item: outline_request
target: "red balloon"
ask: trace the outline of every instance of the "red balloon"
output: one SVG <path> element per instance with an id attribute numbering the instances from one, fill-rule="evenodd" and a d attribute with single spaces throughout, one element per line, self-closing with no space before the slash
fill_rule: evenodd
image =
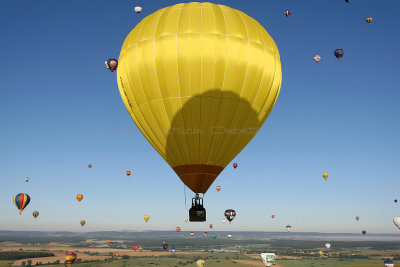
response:
<path id="1" fill-rule="evenodd" d="M 236 169 L 238 166 L 238 164 L 237 163 L 233 163 L 233 167 Z"/>
<path id="2" fill-rule="evenodd" d="M 180 232 L 181 231 L 181 227 L 176 227 L 176 232 Z"/>
<path id="3" fill-rule="evenodd" d="M 138 245 L 133 245 L 132 247 L 135 252 L 138 248 Z"/>

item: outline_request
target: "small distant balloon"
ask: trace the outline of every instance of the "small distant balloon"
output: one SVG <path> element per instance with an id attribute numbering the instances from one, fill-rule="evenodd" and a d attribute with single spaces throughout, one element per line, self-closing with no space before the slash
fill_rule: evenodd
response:
<path id="1" fill-rule="evenodd" d="M 222 219 L 222 223 L 225 224 L 227 220 L 226 219 Z"/>
<path id="2" fill-rule="evenodd" d="M 184 219 L 186 224 L 188 222 L 188 218 L 187 218 Z"/>
<path id="3" fill-rule="evenodd" d="M 326 181 L 328 178 L 329 174 L 326 172 L 325 171 L 322 175 L 322 176 Z"/>
<path id="4" fill-rule="evenodd" d="M 26 177 L 25 180 L 27 182 L 29 182 L 29 177 Z"/>
<path id="5" fill-rule="evenodd" d="M 286 228 L 287 232 L 291 232 L 292 228 L 290 225 L 287 225 Z"/>
<path id="6" fill-rule="evenodd" d="M 235 169 L 239 166 L 238 165 L 237 163 L 233 163 L 234 170 Z"/>
<path id="7" fill-rule="evenodd" d="M 213 239 L 216 239 L 217 237 L 216 233 L 215 235 L 214 233 L 212 236 Z"/>
<path id="8" fill-rule="evenodd" d="M 326 243 L 325 246 L 327 249 L 330 249 L 331 245 L 330 243 Z"/>
<path id="9" fill-rule="evenodd" d="M 118 65 L 118 60 L 112 58 L 108 59 L 105 63 L 106 67 L 112 72 L 113 72 L 117 69 Z"/>
<path id="10" fill-rule="evenodd" d="M 261 253 L 260 255 L 261 259 L 265 266 L 272 266 L 274 263 L 276 259 L 276 255 L 273 253 Z"/>
<path id="11" fill-rule="evenodd" d="M 143 247 L 139 247 L 138 249 L 140 253 L 141 252 L 143 251 Z"/>
<path id="12" fill-rule="evenodd" d="M 284 15 L 285 13 L 286 17 L 290 17 L 292 15 L 292 11 L 290 10 L 285 10 Z"/>
<path id="13" fill-rule="evenodd" d="M 131 171 L 126 171 L 126 175 L 129 176 L 131 175 Z"/>
<path id="14" fill-rule="evenodd" d="M 33 216 L 35 219 L 39 216 L 39 212 L 38 211 L 34 211 L 33 214 Z"/>
<path id="15" fill-rule="evenodd" d="M 167 245 L 166 241 L 163 241 L 163 250 L 166 251 L 167 251 L 168 247 L 168 243 Z"/>
<path id="16" fill-rule="evenodd" d="M 316 56 L 315 54 L 314 59 L 317 64 L 321 59 L 321 56 L 317 55 Z"/>
<path id="17" fill-rule="evenodd" d="M 334 54 L 340 61 L 341 59 L 342 58 L 344 54 L 344 50 L 342 49 L 337 49 L 334 51 Z"/>
<path id="18" fill-rule="evenodd" d="M 216 189 L 219 193 L 221 189 L 221 186 L 216 186 Z"/>
<path id="19" fill-rule="evenodd" d="M 271 215 L 271 218 L 274 219 L 275 217 L 275 215 Z"/>
<path id="20" fill-rule="evenodd" d="M 318 252 L 321 257 L 323 255 L 323 251 L 319 250 L 321 251 Z"/>
<path id="21" fill-rule="evenodd" d="M 176 232 L 180 232 L 181 231 L 181 227 L 177 226 L 179 227 L 176 227 Z"/>
<path id="22" fill-rule="evenodd" d="M 107 244 L 111 244 L 111 240 L 107 240 Z"/>
<path id="23" fill-rule="evenodd" d="M 92 168 L 92 164 L 88 164 L 88 168 Z"/>
<path id="24" fill-rule="evenodd" d="M 81 220 L 80 223 L 82 227 L 86 224 L 86 221 L 85 220 Z"/>
<path id="25" fill-rule="evenodd" d="M 140 14 L 142 11 L 142 7 L 140 6 L 136 6 L 134 9 L 137 14 Z"/>
<path id="26" fill-rule="evenodd" d="M 372 17 L 368 17 L 364 20 L 368 23 L 371 23 L 372 21 Z"/>
<path id="27" fill-rule="evenodd" d="M 171 249 L 171 253 L 174 255 L 176 251 L 176 248 L 174 247 L 172 248 Z"/>
<path id="28" fill-rule="evenodd" d="M 150 216 L 149 215 L 145 215 L 144 218 L 144 219 L 146 222 L 147 223 L 150 218 Z"/>
<path id="29" fill-rule="evenodd" d="M 349 3 L 349 0 L 345 0 L 346 3 Z"/>
<path id="30" fill-rule="evenodd" d="M 213 228 L 213 224 L 210 224 L 209 227 L 211 230 Z"/>
<path id="31" fill-rule="evenodd" d="M 204 232 L 204 233 L 205 238 L 208 234 L 208 232 Z"/>
<path id="32" fill-rule="evenodd" d="M 190 236 L 194 236 L 194 232 L 190 232 Z"/>
<path id="33" fill-rule="evenodd" d="M 13 199 L 13 201 L 20 213 L 21 214 L 24 209 L 30 202 L 30 196 L 28 194 L 22 193 L 18 193 L 20 194 L 15 195 Z"/>
<path id="34" fill-rule="evenodd" d="M 359 221 L 360 217 L 359 219 L 359 216 L 356 216 L 356 220 Z"/>
<path id="35" fill-rule="evenodd" d="M 132 248 L 135 252 L 138 248 L 138 245 L 133 245 Z"/>
<path id="36" fill-rule="evenodd" d="M 366 234 L 366 230 L 362 230 L 362 234 L 365 235 Z"/>
<path id="37" fill-rule="evenodd" d="M 76 198 L 78 201 L 79 202 L 81 202 L 82 198 L 83 200 L 83 195 L 82 194 L 78 194 L 77 193 Z"/>
<path id="38" fill-rule="evenodd" d="M 229 239 L 230 238 L 233 236 L 230 234 L 227 235 Z"/>
<path id="39" fill-rule="evenodd" d="M 396 199 L 394 199 L 394 202 L 397 203 L 399 201 Z"/>
<path id="40" fill-rule="evenodd" d="M 197 260 L 196 264 L 198 265 L 196 266 L 205 266 L 205 261 L 201 259 Z"/>
<path id="41" fill-rule="evenodd" d="M 69 267 L 70 266 L 75 262 L 77 258 L 77 254 L 73 252 L 69 252 L 71 253 L 67 253 L 65 257 L 65 260 Z"/>

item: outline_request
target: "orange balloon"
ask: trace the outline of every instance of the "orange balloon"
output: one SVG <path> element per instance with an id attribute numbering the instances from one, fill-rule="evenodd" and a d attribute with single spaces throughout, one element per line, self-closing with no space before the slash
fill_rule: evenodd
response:
<path id="1" fill-rule="evenodd" d="M 131 174 L 131 171 L 127 171 L 126 174 L 128 176 L 132 175 Z"/>
<path id="2" fill-rule="evenodd" d="M 83 199 L 83 195 L 82 194 L 78 194 L 77 193 L 76 198 L 79 202 Z"/>
<path id="3" fill-rule="evenodd" d="M 111 244 L 111 240 L 107 240 L 107 244 Z"/>
<path id="4" fill-rule="evenodd" d="M 68 264 L 70 266 L 75 262 L 77 258 L 77 254 L 73 252 L 69 253 L 67 253 L 65 257 L 65 260 Z"/>
<path id="5" fill-rule="evenodd" d="M 93 166 L 90 164 L 88 164 L 88 168 L 91 168 Z"/>

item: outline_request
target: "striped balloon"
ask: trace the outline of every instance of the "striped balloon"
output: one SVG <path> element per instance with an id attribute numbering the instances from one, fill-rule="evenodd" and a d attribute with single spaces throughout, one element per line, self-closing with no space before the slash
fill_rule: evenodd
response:
<path id="1" fill-rule="evenodd" d="M 13 200 L 17 208 L 20 212 L 20 214 L 21 214 L 24 208 L 29 204 L 30 200 L 30 196 L 24 193 L 20 193 L 16 195 Z"/>

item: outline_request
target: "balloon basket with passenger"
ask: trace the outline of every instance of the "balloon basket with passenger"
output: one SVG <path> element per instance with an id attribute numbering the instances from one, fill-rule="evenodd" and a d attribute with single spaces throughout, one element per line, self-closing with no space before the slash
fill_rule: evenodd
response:
<path id="1" fill-rule="evenodd" d="M 202 222 L 206 221 L 206 210 L 203 205 L 203 198 L 198 195 L 200 194 L 195 194 L 197 195 L 193 198 L 192 199 L 192 205 L 189 211 L 189 221 L 192 222 Z"/>

